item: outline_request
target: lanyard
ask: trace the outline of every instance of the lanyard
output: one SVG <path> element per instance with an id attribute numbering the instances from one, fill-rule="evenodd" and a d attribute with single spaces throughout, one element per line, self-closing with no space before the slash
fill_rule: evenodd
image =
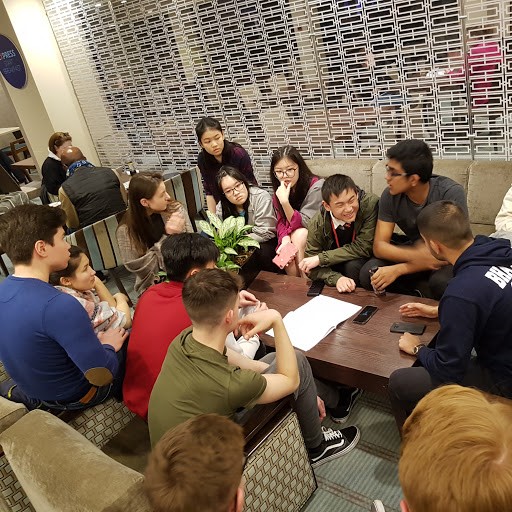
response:
<path id="1" fill-rule="evenodd" d="M 340 248 L 339 240 L 338 238 L 336 229 L 332 220 L 331 218 L 331 224 L 337 247 Z M 355 238 L 355 229 L 354 227 L 352 234 L 352 242 L 354 242 Z"/>

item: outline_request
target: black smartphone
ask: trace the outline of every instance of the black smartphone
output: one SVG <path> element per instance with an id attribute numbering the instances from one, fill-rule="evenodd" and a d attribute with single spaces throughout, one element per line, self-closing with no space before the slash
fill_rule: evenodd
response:
<path id="1" fill-rule="evenodd" d="M 362 309 L 356 317 L 352 320 L 354 323 L 361 324 L 361 325 L 367 323 L 369 320 L 375 313 L 378 309 L 378 307 L 374 306 L 367 305 Z"/>
<path id="2" fill-rule="evenodd" d="M 427 324 L 412 323 L 408 322 L 396 322 L 391 325 L 390 332 L 395 333 L 410 333 L 416 335 L 420 335 L 424 333 Z"/>
<path id="3" fill-rule="evenodd" d="M 323 289 L 325 284 L 323 280 L 317 280 L 313 281 L 306 295 L 312 297 L 320 295 Z"/>

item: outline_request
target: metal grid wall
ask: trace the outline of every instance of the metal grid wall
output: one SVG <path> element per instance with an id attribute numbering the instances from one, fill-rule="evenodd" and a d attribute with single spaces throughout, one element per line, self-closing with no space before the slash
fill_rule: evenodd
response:
<path id="1" fill-rule="evenodd" d="M 250 153 L 261 181 L 267 184 L 270 153 L 283 143 L 295 144 L 307 157 L 384 156 L 386 148 L 404 137 L 424 138 L 438 156 L 458 158 L 511 158 L 512 150 L 510 139 L 512 96 L 511 2 L 484 0 L 265 0 L 257 2 L 253 0 L 43 0 L 47 12 L 94 141 L 103 164 L 117 166 L 132 159 L 140 169 L 183 170 L 194 164 L 199 150 L 192 128 L 202 114 L 220 118 L 230 139 L 240 142 Z"/>

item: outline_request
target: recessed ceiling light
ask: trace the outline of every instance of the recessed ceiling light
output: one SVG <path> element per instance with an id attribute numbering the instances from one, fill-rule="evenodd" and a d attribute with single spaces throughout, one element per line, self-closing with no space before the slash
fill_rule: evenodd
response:
<path id="1" fill-rule="evenodd" d="M 101 2 L 97 2 L 95 5 L 95 7 L 101 7 L 102 3 L 101 5 Z"/>

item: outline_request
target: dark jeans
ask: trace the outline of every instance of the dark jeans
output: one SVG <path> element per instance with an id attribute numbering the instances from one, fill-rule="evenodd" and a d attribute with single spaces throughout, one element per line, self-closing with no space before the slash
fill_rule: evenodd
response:
<path id="1" fill-rule="evenodd" d="M 437 270 L 413 273 L 401 276 L 387 288 L 387 291 L 408 295 L 418 295 L 417 291 L 421 292 L 422 296 L 439 300 L 443 294 L 449 281 L 453 276 L 453 269 L 452 265 L 447 265 Z M 369 270 L 373 267 L 377 267 L 394 265 L 396 263 L 376 258 L 372 258 L 362 266 L 359 277 L 361 286 L 369 291 L 373 290 L 370 280 Z"/>
<path id="2" fill-rule="evenodd" d="M 324 439 L 321 428 L 317 403 L 317 395 L 324 401 L 326 407 L 333 408 L 337 406 L 339 397 L 339 391 L 334 387 L 314 379 L 310 365 L 306 357 L 301 352 L 295 351 L 296 352 L 300 381 L 299 388 L 294 392 L 295 402 L 295 407 L 305 444 L 308 449 L 312 449 L 318 447 Z M 276 352 L 264 356 L 261 361 L 265 362 L 270 365 L 263 373 L 276 373 Z"/>
<path id="3" fill-rule="evenodd" d="M 363 258 L 351 260 L 342 263 L 331 266 L 331 268 L 333 271 L 341 273 L 342 275 L 351 279 L 356 283 L 356 286 L 361 286 L 360 279 L 360 274 L 362 268 L 369 259 Z"/>
<path id="4" fill-rule="evenodd" d="M 416 367 L 400 369 L 393 372 L 390 377 L 388 387 L 388 391 L 394 416 L 400 432 L 407 417 L 411 413 L 418 402 L 427 394 L 434 389 L 442 384 L 431 377 L 427 370 L 421 366 Z M 508 397 L 512 397 L 512 390 L 510 384 L 507 386 L 496 384 L 491 378 L 488 371 L 477 363 L 476 359 L 472 359 L 470 363 L 466 374 L 463 380 L 460 384 L 467 387 L 474 387 L 486 392 L 501 396 Z"/>
<path id="5" fill-rule="evenodd" d="M 103 402 L 107 399 L 113 397 L 122 401 L 122 388 L 125 371 L 126 353 L 128 340 L 126 340 L 121 350 L 116 353 L 119 365 L 117 373 L 112 383 L 106 386 L 98 387 L 94 396 L 85 404 L 77 400 L 72 402 L 48 401 L 28 397 L 16 384 L 12 378 L 0 383 L 0 396 L 15 402 L 24 404 L 28 410 L 41 409 L 59 411 L 73 411 L 86 409 Z"/>
<path id="6" fill-rule="evenodd" d="M 271 260 L 276 256 L 277 238 L 274 238 L 265 242 L 260 242 L 260 248 L 255 250 L 251 257 L 244 265 L 238 274 L 244 279 L 245 286 L 249 287 L 252 282 L 260 271 L 265 271 L 277 273 L 283 273 Z"/>
<path id="7" fill-rule="evenodd" d="M 0 383 L 0 395 L 12 401 L 23 404 L 29 410 L 37 409 L 61 411 L 73 411 L 86 409 L 103 402 L 108 398 L 113 395 L 113 384 L 97 388 L 96 393 L 89 402 L 85 404 L 81 402 L 77 401 L 66 403 L 58 401 L 48 401 L 30 398 L 18 387 L 12 379 Z"/>

